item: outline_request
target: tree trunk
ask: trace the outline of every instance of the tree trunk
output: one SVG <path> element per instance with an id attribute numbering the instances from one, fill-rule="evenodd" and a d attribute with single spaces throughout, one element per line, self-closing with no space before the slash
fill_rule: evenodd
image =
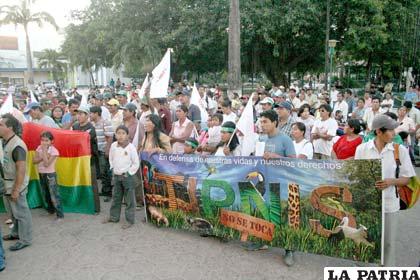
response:
<path id="1" fill-rule="evenodd" d="M 28 84 L 28 88 L 32 90 L 33 89 L 34 81 L 34 75 L 32 61 L 31 50 L 28 32 L 28 26 L 24 24 L 24 28 L 26 37 L 26 58 L 27 62 Z"/>
<path id="2" fill-rule="evenodd" d="M 370 82 L 370 76 L 372 65 L 372 55 L 373 54 L 369 53 L 366 67 L 366 77 L 365 75 L 366 82 Z"/>
<path id="3" fill-rule="evenodd" d="M 228 64 L 228 93 L 229 97 L 233 92 L 237 92 L 240 96 L 242 92 L 241 83 L 241 60 L 240 56 L 241 52 L 240 37 L 240 19 L 239 0 L 230 0 L 229 28 Z"/>
<path id="4" fill-rule="evenodd" d="M 93 71 L 91 70 L 89 70 L 89 73 L 91 78 L 91 82 L 93 87 L 95 86 L 95 82 L 93 74 Z"/>
<path id="5" fill-rule="evenodd" d="M 329 65 L 329 49 L 328 43 L 329 39 L 330 23 L 330 0 L 327 0 L 326 22 L 326 28 L 325 47 L 325 72 L 324 89 L 327 90 L 328 90 L 328 85 Z"/>

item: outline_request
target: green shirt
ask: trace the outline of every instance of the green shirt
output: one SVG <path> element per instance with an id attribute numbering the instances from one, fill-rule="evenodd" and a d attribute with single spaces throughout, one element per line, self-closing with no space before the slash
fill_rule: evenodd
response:
<path id="1" fill-rule="evenodd" d="M 374 132 L 372 131 L 370 132 L 366 135 L 365 135 L 363 139 L 363 143 L 367 142 L 375 138 Z M 393 142 L 396 144 L 400 144 L 400 145 L 404 144 L 401 137 L 399 136 L 401 135 L 396 134 L 393 139 Z"/>

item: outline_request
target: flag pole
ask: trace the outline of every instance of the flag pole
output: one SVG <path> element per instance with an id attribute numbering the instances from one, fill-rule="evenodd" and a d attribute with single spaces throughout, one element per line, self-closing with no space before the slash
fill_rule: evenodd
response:
<path id="1" fill-rule="evenodd" d="M 237 128 L 235 128 L 234 132 L 233 132 L 231 137 L 229 141 L 228 142 L 227 146 L 229 146 L 232 140 L 234 135 L 236 134 L 237 130 Z"/>

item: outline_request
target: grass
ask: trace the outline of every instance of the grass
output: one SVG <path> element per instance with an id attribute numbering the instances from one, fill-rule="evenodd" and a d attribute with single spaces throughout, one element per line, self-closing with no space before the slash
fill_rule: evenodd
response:
<path id="1" fill-rule="evenodd" d="M 376 241 L 374 249 L 363 244 L 358 247 L 352 240 L 346 239 L 340 241 L 339 246 L 335 246 L 326 238 L 312 232 L 309 225 L 309 218 L 319 219 L 326 228 L 331 229 L 338 225 L 337 220 L 316 211 L 308 211 L 307 207 L 303 204 L 301 213 L 301 227 L 295 230 L 287 226 L 287 212 L 284 206 L 286 202 L 282 202 L 281 220 L 280 225 L 275 227 L 274 237 L 271 242 L 262 241 L 261 239 L 250 236 L 248 240 L 258 243 L 262 243 L 270 245 L 274 247 L 279 247 L 317 254 L 354 260 L 363 262 L 376 263 L 380 263 L 380 225 L 372 221 L 379 220 L 371 216 L 365 217 L 363 223 L 368 227 L 369 235 Z M 198 215 L 187 214 L 181 210 L 177 210 L 161 209 L 169 222 L 169 227 L 176 229 L 187 230 L 192 230 L 186 220 L 187 217 L 202 217 Z M 206 219 L 213 225 L 213 234 L 227 239 L 236 240 L 240 239 L 240 232 L 222 225 L 219 220 L 218 215 L 214 217 Z M 152 223 L 157 224 L 153 219 Z M 256 212 L 255 216 L 260 216 Z M 373 222 L 371 224 L 368 218 Z"/>

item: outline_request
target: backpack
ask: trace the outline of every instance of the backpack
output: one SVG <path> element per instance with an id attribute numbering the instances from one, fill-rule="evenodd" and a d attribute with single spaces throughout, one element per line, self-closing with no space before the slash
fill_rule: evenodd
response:
<path id="1" fill-rule="evenodd" d="M 400 199 L 400 210 L 405 210 L 413 207 L 418 200 L 420 196 L 420 180 L 416 175 L 410 178 L 408 185 L 397 187 L 397 194 Z M 396 178 L 400 177 L 399 176 L 399 171 L 401 163 L 399 159 L 399 145 L 394 143 L 394 157 L 397 165 L 396 172 Z"/>

